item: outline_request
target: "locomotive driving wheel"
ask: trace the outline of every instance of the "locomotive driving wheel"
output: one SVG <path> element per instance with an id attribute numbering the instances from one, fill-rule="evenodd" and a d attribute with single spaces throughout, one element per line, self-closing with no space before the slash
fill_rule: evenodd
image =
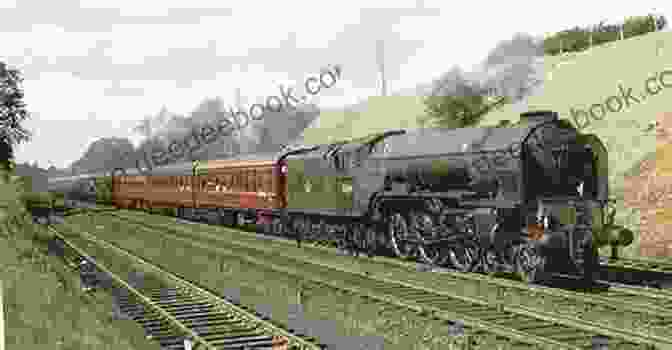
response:
<path id="1" fill-rule="evenodd" d="M 366 234 L 366 226 L 362 223 L 354 223 L 350 226 L 351 234 L 352 232 L 351 241 L 353 251 L 357 255 L 361 252 L 368 252 L 369 249 Z"/>
<path id="2" fill-rule="evenodd" d="M 520 277 L 523 282 L 530 283 L 536 283 L 541 282 L 545 279 L 546 275 L 545 269 L 547 260 L 545 256 L 541 255 L 536 247 L 530 243 L 524 243 L 515 248 L 514 262 L 516 274 Z"/>
<path id="3" fill-rule="evenodd" d="M 459 227 L 459 229 L 465 237 L 461 241 L 452 245 L 448 249 L 448 258 L 454 268 L 461 272 L 472 272 L 481 260 L 481 248 L 479 243 L 475 238 L 475 228 L 471 219 L 467 218 L 464 222 L 460 223 L 465 226 Z"/>
<path id="4" fill-rule="evenodd" d="M 412 243 L 408 242 L 410 236 L 407 222 L 403 215 L 399 213 L 394 213 L 389 217 L 388 232 L 391 245 L 394 252 L 399 258 L 406 259 L 413 257 L 415 250 Z"/>
<path id="5" fill-rule="evenodd" d="M 370 223 L 365 226 L 366 254 L 370 257 L 374 256 L 378 251 L 378 233 L 376 229 L 376 225 Z"/>
<path id="6" fill-rule="evenodd" d="M 441 245 L 432 244 L 426 241 L 437 238 L 437 233 L 434 226 L 434 220 L 428 213 L 415 211 L 410 213 L 410 236 L 422 243 L 419 243 L 417 247 L 420 259 L 426 263 L 433 265 L 440 265 L 444 263 L 447 258 L 443 253 Z"/>
<path id="7" fill-rule="evenodd" d="M 480 250 L 477 242 L 470 240 L 465 240 L 462 245 L 450 247 L 448 250 L 448 258 L 454 268 L 461 272 L 471 272 L 478 263 L 480 256 Z"/>

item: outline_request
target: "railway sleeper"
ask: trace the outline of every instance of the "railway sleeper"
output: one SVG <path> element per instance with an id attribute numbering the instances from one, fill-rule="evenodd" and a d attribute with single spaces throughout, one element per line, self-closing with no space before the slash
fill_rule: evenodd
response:
<path id="1" fill-rule="evenodd" d="M 157 342 L 162 346 L 160 347 L 168 347 L 180 349 L 184 349 L 183 337 L 181 340 L 179 335 L 175 337 L 165 338 L 166 339 L 159 338 L 155 338 Z M 178 345 L 180 346 L 182 347 L 178 347 Z"/>
<path id="2" fill-rule="evenodd" d="M 212 322 L 216 321 L 235 322 L 240 322 L 240 319 L 232 319 L 230 315 L 222 314 L 210 314 L 208 315 L 203 315 L 199 317 L 189 318 L 178 318 L 178 320 L 184 324 L 191 324 L 201 322 Z"/>
<path id="3" fill-rule="evenodd" d="M 214 306 L 213 304 L 206 302 L 197 302 L 195 303 L 180 304 L 172 305 L 167 305 L 162 307 L 165 311 L 172 310 L 177 310 L 175 311 L 183 310 L 201 308 L 213 308 Z"/>
<path id="4" fill-rule="evenodd" d="M 123 312 L 131 312 L 139 310 L 145 310 L 146 308 L 145 306 L 139 303 L 127 303 L 119 302 L 117 301 L 118 308 Z"/>
<path id="5" fill-rule="evenodd" d="M 175 315 L 172 315 L 174 318 L 180 321 L 186 320 L 197 319 L 210 319 L 214 317 L 222 318 L 230 316 L 226 314 L 214 314 L 211 312 L 202 312 L 200 313 L 191 313 Z"/>
<path id="6" fill-rule="evenodd" d="M 145 308 L 139 308 L 141 309 L 130 310 L 126 311 L 122 310 L 123 313 L 127 315 L 131 318 L 141 318 L 149 315 L 150 316 L 158 316 L 160 315 L 156 312 L 151 312 Z"/>
<path id="7" fill-rule="evenodd" d="M 184 315 L 186 316 L 191 315 L 198 315 L 211 314 L 220 313 L 215 311 L 213 307 L 208 307 L 210 308 L 197 308 L 177 309 L 173 309 L 169 311 L 167 310 L 173 317 L 180 317 Z"/>
<path id="8" fill-rule="evenodd" d="M 175 329 L 174 325 L 173 325 L 167 321 L 163 321 L 156 324 L 147 324 L 143 325 L 143 328 L 149 333 L 156 334 L 154 333 L 166 332 Z"/>
<path id="9" fill-rule="evenodd" d="M 238 316 L 222 313 L 217 313 L 211 312 L 211 315 L 209 317 L 205 317 L 190 319 L 180 319 L 180 322 L 186 325 L 196 325 L 208 323 L 225 323 L 233 325 L 246 322 L 245 320 Z M 187 315 L 173 315 L 173 317 L 184 316 L 189 316 Z"/>
<path id="10" fill-rule="evenodd" d="M 223 335 L 232 336 L 237 336 L 244 335 L 259 334 L 259 329 L 255 326 L 249 326 L 246 328 L 237 328 L 213 327 L 208 327 L 207 329 L 204 327 L 197 327 L 202 330 L 197 332 L 200 336 L 207 337 L 216 335 L 219 336 Z"/>
<path id="11" fill-rule="evenodd" d="M 147 315 L 137 316 L 131 316 L 132 319 L 136 322 L 142 325 L 149 324 L 154 324 L 164 322 L 166 321 L 166 319 L 163 315 L 155 314 L 148 317 Z"/>
<path id="12" fill-rule="evenodd" d="M 173 291 L 175 292 L 170 291 L 172 292 L 148 293 L 144 295 L 147 295 L 150 299 L 154 300 L 164 298 L 170 298 L 179 296 L 184 294 L 183 293 L 179 291 Z"/>
<path id="13" fill-rule="evenodd" d="M 166 295 L 166 296 L 180 293 L 180 290 L 176 288 L 169 288 L 165 287 L 155 288 L 150 289 L 146 287 L 142 288 L 144 294 L 150 296 Z"/>
<path id="14" fill-rule="evenodd" d="M 180 298 L 171 299 L 167 299 L 163 300 L 153 301 L 154 303 L 160 306 L 174 304 L 184 302 L 204 302 L 208 300 L 207 298 L 199 296 L 184 296 Z"/>
<path id="15" fill-rule="evenodd" d="M 239 338 L 247 338 L 261 336 L 265 336 L 269 335 L 261 329 L 257 327 L 253 328 L 236 328 L 213 330 L 209 331 L 210 335 L 204 335 L 204 337 L 211 338 L 213 337 L 218 338 L 224 337 L 232 339 Z"/>
<path id="16" fill-rule="evenodd" d="M 239 347 L 243 345 L 250 347 L 269 346 L 277 345 L 279 342 L 276 337 L 259 334 L 258 336 L 253 336 L 237 338 L 221 337 L 212 336 L 206 340 L 213 345 L 219 348 L 223 349 L 232 348 L 231 346 Z"/>

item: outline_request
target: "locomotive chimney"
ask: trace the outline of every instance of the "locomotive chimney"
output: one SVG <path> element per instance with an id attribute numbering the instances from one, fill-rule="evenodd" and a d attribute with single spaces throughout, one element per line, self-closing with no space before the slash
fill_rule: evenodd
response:
<path id="1" fill-rule="evenodd" d="M 520 122 L 542 122 L 553 121 L 558 120 L 558 112 L 540 110 L 542 111 L 531 111 L 520 114 Z"/>

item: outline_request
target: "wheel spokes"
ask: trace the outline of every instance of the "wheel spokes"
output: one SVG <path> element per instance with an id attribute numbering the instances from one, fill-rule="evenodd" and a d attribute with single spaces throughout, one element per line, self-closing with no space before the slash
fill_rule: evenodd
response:
<path id="1" fill-rule="evenodd" d="M 530 244 L 524 244 L 519 246 L 515 258 L 515 266 L 517 275 L 525 282 L 530 283 L 538 282 L 543 280 L 545 276 L 545 272 L 546 258 L 540 254 L 534 246 Z"/>
<path id="2" fill-rule="evenodd" d="M 406 221 L 404 217 L 399 213 L 395 213 L 390 217 L 389 224 L 389 237 L 394 253 L 399 257 L 403 259 L 411 257 L 412 250 L 411 245 L 404 241 L 404 240 L 408 239 L 408 226 Z"/>
<path id="3" fill-rule="evenodd" d="M 471 242 L 467 241 L 462 246 L 458 246 L 452 247 L 448 249 L 448 257 L 453 267 L 462 272 L 470 272 L 474 270 L 478 263 L 480 258 L 480 251 L 477 246 Z"/>
<path id="4" fill-rule="evenodd" d="M 434 230 L 434 222 L 431 217 L 425 213 L 411 212 L 411 236 L 419 242 L 420 242 L 417 247 L 419 258 L 424 262 L 433 265 L 438 265 L 443 263 L 446 258 L 443 254 L 442 247 L 439 245 L 434 245 L 426 243 L 426 236 L 433 238 Z"/>

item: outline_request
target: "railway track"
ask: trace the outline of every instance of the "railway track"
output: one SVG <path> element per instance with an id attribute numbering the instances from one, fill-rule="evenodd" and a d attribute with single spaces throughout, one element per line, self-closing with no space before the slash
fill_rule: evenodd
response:
<path id="1" fill-rule="evenodd" d="M 50 228 L 56 239 L 61 242 L 66 260 L 75 261 L 77 266 L 89 266 L 87 272 L 97 271 L 109 277 L 113 284 L 122 291 L 119 301 L 120 310 L 142 326 L 149 336 L 157 340 L 164 349 L 237 349 L 241 350 L 264 349 L 278 350 L 282 349 L 307 350 L 325 349 L 315 339 L 296 335 L 278 326 L 249 310 L 154 265 L 132 254 L 93 236 L 68 230 Z M 143 280 L 140 286 L 133 286 L 119 277 L 120 270 L 133 273 L 139 269 L 143 272 Z M 95 257 L 84 252 L 82 247 L 95 252 Z M 109 265 L 116 265 L 116 272 L 111 271 Z M 127 263 L 119 263 L 122 259 Z"/>
<path id="2" fill-rule="evenodd" d="M 649 310 L 650 314 L 665 314 L 672 313 L 672 290 L 659 289 L 642 286 L 629 285 L 608 280 L 597 280 L 595 285 L 586 288 L 578 276 L 555 274 L 556 279 L 549 281 L 549 285 L 556 288 L 588 292 L 595 292 L 599 291 L 600 295 L 590 294 L 590 298 L 600 298 L 600 296 L 610 296 L 619 297 L 629 302 L 622 306 L 628 310 L 637 312 Z M 448 268 L 440 268 L 425 264 L 381 257 L 376 257 L 376 264 L 383 264 L 388 269 L 410 273 L 414 271 L 429 271 L 457 276 L 462 276 L 470 280 L 490 280 L 492 279 L 480 274 L 464 274 Z M 175 230 L 166 217 L 149 215 L 141 212 L 117 211 L 104 214 L 109 214 L 124 220 L 130 220 L 137 224 L 150 225 L 158 225 L 161 229 Z M 217 234 L 231 229 L 223 227 L 208 225 L 177 219 L 175 221 L 196 225 L 200 225 L 201 231 L 207 234 Z M 330 255 L 334 254 L 334 248 L 318 246 L 305 246 L 309 249 L 328 252 L 320 254 L 320 259 L 326 259 Z M 247 232 L 238 238 L 247 237 L 244 241 L 250 243 L 257 239 L 259 234 L 245 231 L 240 232 Z M 504 279 L 494 279 L 493 283 L 508 285 L 515 285 L 524 288 L 525 285 Z M 272 245 L 285 244 L 291 247 L 295 245 L 293 241 L 274 236 L 268 238 L 281 243 Z M 604 302 L 618 304 L 619 300 L 611 299 Z M 644 305 L 652 308 L 639 309 Z"/>
<path id="3" fill-rule="evenodd" d="M 639 302 L 628 302 L 626 297 L 618 299 L 613 292 L 610 297 L 582 296 L 564 291 L 553 291 L 549 288 L 534 287 L 503 280 L 497 283 L 487 277 L 468 274 L 441 274 L 440 279 L 434 274 L 410 274 L 406 271 L 390 271 L 389 265 L 384 268 L 385 272 L 371 272 L 351 271 L 326 263 L 335 255 L 323 249 L 320 256 L 313 255 L 313 259 L 300 259 L 285 254 L 296 254 L 296 250 L 289 252 L 288 242 L 276 241 L 267 244 L 284 245 L 285 251 L 261 249 L 257 240 L 256 247 L 252 246 L 253 235 L 249 235 L 250 242 L 233 241 L 227 237 L 194 232 L 169 224 L 158 224 L 146 214 L 142 220 L 130 218 L 120 218 L 135 234 L 150 235 L 181 242 L 185 245 L 229 256 L 234 256 L 251 264 L 259 265 L 289 274 L 298 275 L 337 289 L 346 289 L 413 310 L 430 314 L 434 317 L 450 320 L 462 320 L 468 327 L 526 344 L 551 346 L 564 349 L 591 349 L 596 340 L 600 339 L 619 349 L 672 349 L 672 334 L 654 334 L 653 330 L 661 331 L 672 322 L 672 314 L 662 305 L 641 301 L 651 296 L 638 295 Z M 588 310 L 601 310 L 610 308 L 621 315 L 625 312 L 639 312 L 641 321 L 647 323 L 635 330 L 584 318 Z M 464 289 L 470 285 L 488 289 L 496 292 L 495 300 L 472 295 Z M 531 300 L 555 306 L 554 311 L 511 301 L 516 299 L 521 300 L 529 296 Z M 561 312 L 562 308 L 573 308 L 574 317 Z M 359 259 L 360 266 L 377 263 L 364 259 Z M 522 296 L 520 290 L 527 290 L 528 296 Z"/>
<path id="4" fill-rule="evenodd" d="M 612 281 L 622 281 L 629 283 L 655 286 L 661 288 L 672 288 L 672 259 L 641 258 L 633 259 L 624 258 L 612 259 L 605 257 L 601 258 L 602 271 L 600 275 L 601 278 Z"/>
<path id="5" fill-rule="evenodd" d="M 672 273 L 672 259 L 652 258 L 646 258 L 630 259 L 626 258 L 610 259 L 606 257 L 601 257 L 601 263 L 612 267 L 616 267 L 640 270 L 655 271 L 657 272 Z"/>
<path id="6" fill-rule="evenodd" d="M 605 283 L 612 284 L 628 284 L 646 286 L 657 288 L 667 288 L 672 289 L 672 259 L 665 259 L 645 258 L 631 259 L 625 258 L 611 259 L 608 257 L 600 257 L 601 268 L 598 275 L 600 280 Z M 74 215 L 93 211 L 102 213 L 108 211 L 119 212 L 119 210 L 108 204 L 95 204 L 78 201 L 71 201 L 79 207 L 78 209 L 69 211 L 70 215 Z M 437 269 L 426 264 L 418 262 L 416 266 Z M 178 219 L 179 222 L 190 223 L 199 223 L 201 222 Z M 256 233 L 264 237 L 269 237 L 266 233 Z M 284 238 L 277 236 L 271 236 L 273 237 Z M 438 270 L 447 270 L 439 268 Z M 566 276 L 572 279 L 572 276 Z"/>

